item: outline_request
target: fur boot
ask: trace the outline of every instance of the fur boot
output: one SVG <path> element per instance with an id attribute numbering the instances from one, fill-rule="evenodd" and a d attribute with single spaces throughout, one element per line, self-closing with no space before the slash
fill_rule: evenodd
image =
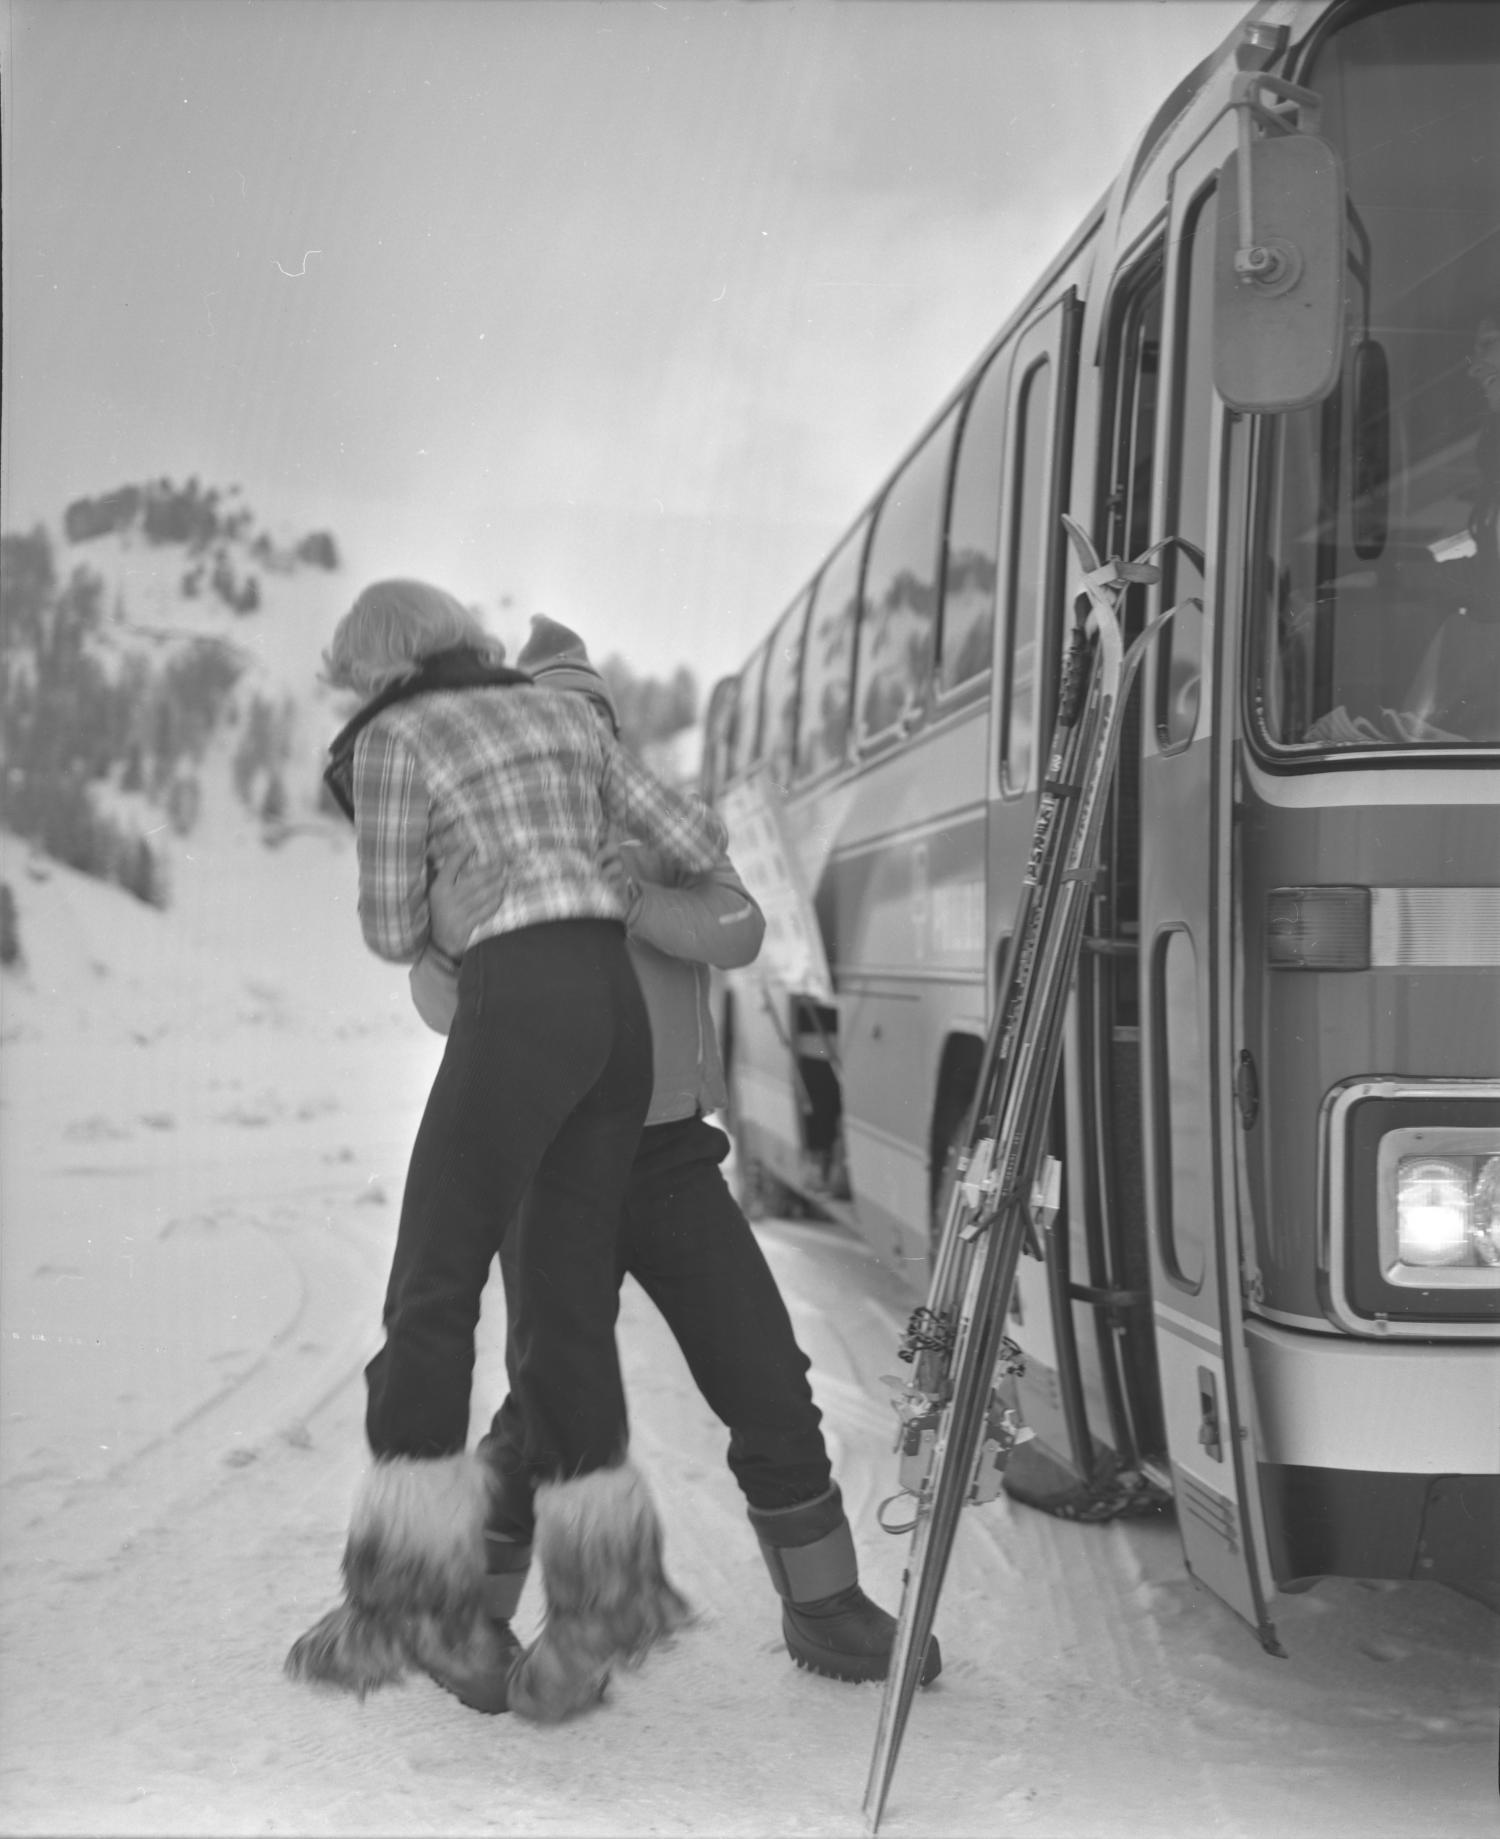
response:
<path id="1" fill-rule="evenodd" d="M 498 1627 L 485 1612 L 485 1524 L 489 1501 L 489 1471 L 475 1456 L 462 1454 L 433 1460 L 398 1458 L 376 1464 L 365 1480 L 354 1507 L 343 1562 L 345 1601 L 295 1642 L 285 1662 L 288 1675 L 337 1686 L 360 1695 L 401 1678 L 410 1665 L 420 1668 L 477 1710 L 506 1710 L 506 1688 L 520 1645 L 507 1627 Z"/>
<path id="2" fill-rule="evenodd" d="M 544 1627 L 511 1678 L 510 1703 L 519 1714 L 539 1722 L 557 1722 L 598 1702 L 613 1663 L 637 1666 L 651 1647 L 691 1619 L 690 1607 L 664 1575 L 662 1530 L 643 1478 L 629 1463 L 538 1489 L 534 1549 L 542 1573 L 547 1603 Z"/>
<path id="3" fill-rule="evenodd" d="M 783 1601 L 782 1623 L 785 1646 L 798 1665 L 827 1677 L 854 1682 L 886 1679 L 895 1638 L 896 1619 L 866 1596 L 859 1584 L 856 1553 L 837 1485 L 814 1499 L 787 1509 L 748 1511 L 774 1586 Z M 920 1675 L 920 1685 L 929 1685 L 942 1670 L 938 1639 L 929 1637 Z"/>

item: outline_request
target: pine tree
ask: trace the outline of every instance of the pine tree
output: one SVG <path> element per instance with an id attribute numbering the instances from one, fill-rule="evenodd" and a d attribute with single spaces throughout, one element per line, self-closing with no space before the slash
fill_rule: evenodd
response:
<path id="1" fill-rule="evenodd" d="M 10 966 L 19 962 L 22 956 L 19 934 L 19 920 L 14 894 L 8 882 L 0 882 L 0 966 Z"/>

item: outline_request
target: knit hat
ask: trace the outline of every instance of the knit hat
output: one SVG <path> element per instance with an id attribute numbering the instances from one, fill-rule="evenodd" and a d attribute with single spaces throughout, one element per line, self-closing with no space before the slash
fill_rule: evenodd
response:
<path id="1" fill-rule="evenodd" d="M 570 629 L 542 614 L 532 616 L 530 635 L 516 658 L 516 666 L 530 675 L 540 687 L 581 692 L 600 704 L 608 715 L 617 735 L 619 728 L 617 711 L 605 680 L 590 662 L 583 641 Z"/>

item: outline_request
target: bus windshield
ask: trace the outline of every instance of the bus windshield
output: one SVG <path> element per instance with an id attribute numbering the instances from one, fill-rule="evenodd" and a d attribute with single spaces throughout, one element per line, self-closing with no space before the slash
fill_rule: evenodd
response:
<path id="1" fill-rule="evenodd" d="M 1270 422 L 1263 455 L 1262 579 L 1255 586 L 1251 681 L 1257 737 L 1274 753 L 1482 746 L 1500 742 L 1500 190 L 1500 10 L 1485 0 L 1429 0 L 1366 10 L 1327 40 L 1303 81 L 1323 98 L 1321 131 L 1341 155 L 1349 198 L 1348 344 L 1340 384 L 1325 402 Z"/>

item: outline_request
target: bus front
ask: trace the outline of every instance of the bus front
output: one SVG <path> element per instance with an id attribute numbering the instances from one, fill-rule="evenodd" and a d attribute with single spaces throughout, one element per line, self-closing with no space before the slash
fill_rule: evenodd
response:
<path id="1" fill-rule="evenodd" d="M 1332 391 L 1310 406 L 1254 417 L 1246 570 L 1236 855 L 1241 990 L 1236 1082 L 1244 1211 L 1241 1271 L 1271 1569 L 1283 1586 L 1323 1574 L 1440 1580 L 1483 1590 L 1500 1550 L 1500 663 L 1500 8 L 1432 1 L 1329 9 L 1290 71 L 1320 102 L 1318 131 L 1339 156 L 1347 217 L 1343 368 Z"/>

